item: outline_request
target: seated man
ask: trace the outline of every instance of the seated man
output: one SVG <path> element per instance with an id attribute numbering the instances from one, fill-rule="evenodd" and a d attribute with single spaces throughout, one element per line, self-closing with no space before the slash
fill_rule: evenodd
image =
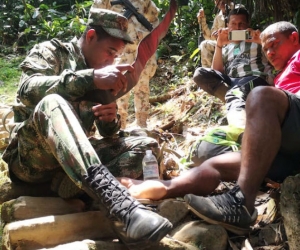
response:
<path id="1" fill-rule="evenodd" d="M 199 87 L 208 93 L 215 96 L 224 101 L 226 92 L 235 85 L 242 85 L 250 81 L 255 82 L 255 85 L 267 85 L 268 78 L 271 73 L 271 67 L 262 52 L 260 43 L 261 43 L 259 36 L 260 32 L 249 29 L 249 12 L 244 8 L 238 8 L 230 11 L 228 17 L 228 28 L 220 29 L 218 32 L 217 45 L 215 51 L 211 69 L 200 67 L 196 69 L 193 79 Z M 229 32 L 233 30 L 247 30 L 251 32 L 251 39 L 238 41 L 229 41 L 228 36 Z"/>
<path id="2" fill-rule="evenodd" d="M 112 11 L 95 8 L 91 8 L 87 28 L 78 41 L 75 37 L 70 43 L 64 43 L 56 39 L 35 45 L 21 65 L 23 71 L 20 81 L 17 96 L 18 105 L 14 106 L 15 118 L 17 125 L 12 132 L 13 138 L 2 157 L 8 164 L 11 179 L 31 183 L 40 183 L 50 181 L 59 172 L 63 170 L 72 181 L 89 195 L 99 201 L 120 224 L 114 224 L 120 238 L 129 248 L 141 245 L 139 249 L 143 249 L 147 245 L 158 241 L 168 233 L 172 226 L 168 220 L 150 211 L 130 196 L 126 189 L 118 182 L 103 163 L 107 164 L 115 174 L 122 175 L 133 172 L 133 176 L 141 174 L 143 169 L 137 170 L 139 164 L 142 160 L 143 150 L 153 146 L 157 147 L 156 141 L 142 137 L 135 137 L 130 141 L 112 137 L 120 127 L 120 118 L 117 114 L 117 107 L 115 103 L 104 105 L 83 99 L 87 93 L 100 89 L 111 90 L 114 95 L 127 88 L 127 78 L 121 73 L 126 70 L 133 72 L 133 67 L 127 64 L 112 66 L 113 61 L 122 51 L 126 43 L 132 42 L 127 32 L 128 21 L 124 16 Z M 111 137 L 104 142 L 90 138 L 95 123 L 101 135 Z"/>
<path id="3" fill-rule="evenodd" d="M 292 175 L 300 171 L 300 134 L 300 98 L 297 94 L 300 90 L 300 52 L 299 33 L 296 27 L 288 22 L 278 22 L 267 27 L 261 35 L 263 50 L 270 62 L 279 73 L 274 80 L 275 87 L 267 86 L 260 86 L 251 91 L 247 99 L 246 105 L 247 123 L 242 143 L 242 153 L 229 153 L 214 157 L 206 161 L 199 166 L 187 171 L 178 177 L 167 181 L 151 181 L 139 182 L 125 178 L 120 181 L 127 186 L 131 194 L 137 198 L 146 198 L 156 200 L 185 195 L 185 200 L 193 212 L 201 218 L 211 223 L 220 224 L 234 233 L 241 234 L 249 232 L 251 225 L 255 223 L 257 213 L 254 207 L 254 202 L 259 188 L 265 177 L 278 181 L 283 181 L 287 176 Z M 208 195 L 215 190 L 221 181 L 233 181 L 237 179 L 237 185 L 227 193 L 221 195 L 204 198 L 196 195 Z"/>
<path id="4" fill-rule="evenodd" d="M 254 206 L 255 199 L 260 186 L 266 175 L 270 176 L 272 179 L 277 178 L 283 179 L 300 171 L 300 134 L 300 98 L 298 94 L 300 89 L 300 51 L 299 34 L 297 28 L 289 22 L 279 22 L 269 26 L 262 32 L 261 37 L 263 50 L 270 62 L 279 73 L 274 80 L 275 87 L 259 87 L 253 90 L 249 95 L 246 102 L 246 108 L 247 122 L 242 144 L 242 151 L 237 181 L 237 185 L 230 191 L 219 196 L 205 198 L 192 195 L 186 195 L 185 199 L 191 209 L 200 217 L 209 222 L 220 224 L 232 232 L 241 233 L 247 233 L 250 227 L 255 221 L 257 216 L 257 212 Z"/>

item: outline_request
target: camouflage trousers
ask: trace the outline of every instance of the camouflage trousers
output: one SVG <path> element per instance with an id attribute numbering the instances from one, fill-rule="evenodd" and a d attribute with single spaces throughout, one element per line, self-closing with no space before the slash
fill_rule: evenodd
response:
<path id="1" fill-rule="evenodd" d="M 137 178 L 142 175 L 142 159 L 146 149 L 158 150 L 158 144 L 156 140 L 152 138 L 144 136 L 135 136 L 99 139 L 93 138 L 88 138 L 80 123 L 78 116 L 71 105 L 58 95 L 49 95 L 44 98 L 36 107 L 30 119 L 23 123 L 7 149 L 4 159 L 8 164 L 11 171 L 16 178 L 26 182 L 39 183 L 49 181 L 62 169 L 78 187 L 81 187 L 81 180 L 83 175 L 88 167 L 94 164 L 104 164 L 114 176 L 126 176 L 132 178 Z"/>
<path id="2" fill-rule="evenodd" d="M 199 46 L 200 48 L 201 59 L 201 63 L 202 67 L 209 68 L 211 67 L 213 58 L 216 45 L 216 40 L 203 40 Z"/>
<path id="3" fill-rule="evenodd" d="M 143 127 L 141 128 L 147 127 L 146 120 L 147 120 L 150 106 L 149 103 L 150 90 L 149 83 L 150 79 L 154 76 L 157 66 L 156 58 L 154 54 L 149 60 L 141 74 L 141 75 L 137 84 L 133 89 L 132 92 L 134 96 L 135 118 L 138 126 Z M 129 92 L 117 100 L 118 107 L 118 111 L 121 116 L 121 125 L 122 129 L 126 128 L 128 113 L 129 101 L 131 92 Z M 127 63 L 126 59 L 122 59 L 121 63 Z"/>

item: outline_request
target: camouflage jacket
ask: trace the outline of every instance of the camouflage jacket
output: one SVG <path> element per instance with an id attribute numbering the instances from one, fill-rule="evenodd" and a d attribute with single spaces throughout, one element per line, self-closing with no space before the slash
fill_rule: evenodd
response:
<path id="1" fill-rule="evenodd" d="M 34 46 L 20 66 L 23 72 L 19 84 L 17 95 L 17 104 L 13 107 L 14 111 L 14 116 L 15 122 L 20 123 L 19 127 L 28 119 L 34 108 L 44 96 L 51 94 L 58 94 L 71 104 L 75 110 L 79 118 L 83 128 L 88 136 L 93 134 L 93 126 L 95 122 L 100 134 L 105 137 L 114 135 L 120 129 L 120 122 L 117 123 L 113 122 L 109 123 L 96 120 L 91 109 L 96 103 L 80 100 L 87 92 L 95 89 L 93 81 L 93 73 L 94 69 L 87 67 L 85 60 L 78 45 L 78 41 L 75 37 L 70 43 L 63 43 L 56 39 L 38 44 Z"/>
<path id="2" fill-rule="evenodd" d="M 204 38 L 207 40 L 216 40 L 215 37 L 211 36 L 213 32 L 214 32 L 222 28 L 225 28 L 225 18 L 222 12 L 223 11 L 219 11 L 219 13 L 217 13 L 213 21 L 213 24 L 210 30 L 207 24 L 206 17 L 201 18 L 199 24 L 201 25 Z"/>

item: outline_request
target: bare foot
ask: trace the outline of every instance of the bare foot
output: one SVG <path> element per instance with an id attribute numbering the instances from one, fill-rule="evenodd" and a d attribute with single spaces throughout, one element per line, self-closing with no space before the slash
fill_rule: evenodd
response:
<path id="1" fill-rule="evenodd" d="M 134 198 L 139 199 L 144 199 L 159 200 L 163 199 L 167 192 L 167 188 L 166 187 L 163 183 L 163 181 L 157 180 L 148 180 L 146 181 L 136 180 L 124 177 L 120 177 L 119 179 L 118 177 L 119 182 L 127 188 L 129 192 Z"/>

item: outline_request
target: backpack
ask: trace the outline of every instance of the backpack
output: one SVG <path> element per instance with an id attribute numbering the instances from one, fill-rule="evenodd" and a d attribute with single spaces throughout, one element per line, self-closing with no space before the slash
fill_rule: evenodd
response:
<path id="1" fill-rule="evenodd" d="M 226 126 L 222 126 L 214 128 L 208 130 L 205 135 L 195 141 L 189 150 L 188 156 L 183 160 L 190 167 L 197 166 L 206 160 L 212 157 L 222 154 L 230 152 L 235 152 L 241 150 L 241 144 L 242 136 L 245 128 L 236 127 L 231 125 Z"/>

